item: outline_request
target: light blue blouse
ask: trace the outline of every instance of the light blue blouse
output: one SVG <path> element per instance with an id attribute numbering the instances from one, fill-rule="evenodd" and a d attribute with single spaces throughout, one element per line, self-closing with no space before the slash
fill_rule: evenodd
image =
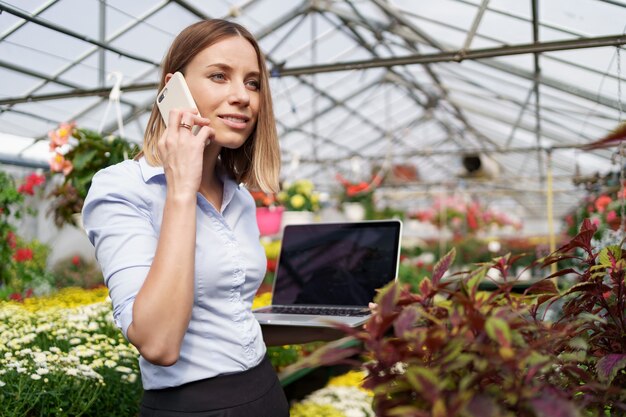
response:
<path id="1" fill-rule="evenodd" d="M 224 185 L 222 209 L 219 213 L 201 194 L 197 195 L 197 218 L 195 268 L 195 292 L 191 321 L 183 340 L 179 360 L 170 367 L 157 366 L 140 357 L 140 365 L 144 389 L 157 389 L 175 386 L 218 375 L 239 372 L 255 366 L 260 363 L 266 351 L 260 327 L 251 312 L 253 299 L 265 273 L 266 265 L 265 253 L 260 243 L 253 198 L 247 190 L 225 175 L 221 175 Z M 112 301 L 115 321 L 125 335 L 133 319 L 132 314 L 134 300 L 146 277 L 155 255 L 166 196 L 166 180 L 162 167 L 152 167 L 142 158 L 138 161 L 129 160 L 104 169 L 95 175 L 83 208 L 84 227 L 95 249 Z"/>

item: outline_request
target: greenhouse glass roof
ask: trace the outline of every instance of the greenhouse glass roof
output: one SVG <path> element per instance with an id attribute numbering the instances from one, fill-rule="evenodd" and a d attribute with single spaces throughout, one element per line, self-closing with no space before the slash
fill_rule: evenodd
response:
<path id="1" fill-rule="evenodd" d="M 140 142 L 156 93 L 160 60 L 177 32 L 201 18 L 227 18 L 243 24 L 258 37 L 268 61 L 283 158 L 283 179 L 311 178 L 319 189 L 336 192 L 338 173 L 349 178 L 364 178 L 381 170 L 391 177 L 398 167 L 412 167 L 414 176 L 387 182 L 379 191 L 380 200 L 404 210 L 416 210 L 432 203 L 432 197 L 443 193 L 471 195 L 523 219 L 531 232 L 545 231 L 548 188 L 554 197 L 554 215 L 557 220 L 579 203 L 595 179 L 619 170 L 623 164 L 616 146 L 586 151 L 580 146 L 602 139 L 624 119 L 626 1 L 610 0 L 437 0 L 238 0 L 161 0 L 13 0 L 0 3 L 0 164 L 46 167 L 49 156 L 47 133 L 61 122 L 74 121 L 81 127 L 119 134 L 115 102 L 108 99 L 116 79 L 121 78 L 120 108 L 125 138 Z M 470 175 L 466 164 L 479 159 L 484 175 Z"/>

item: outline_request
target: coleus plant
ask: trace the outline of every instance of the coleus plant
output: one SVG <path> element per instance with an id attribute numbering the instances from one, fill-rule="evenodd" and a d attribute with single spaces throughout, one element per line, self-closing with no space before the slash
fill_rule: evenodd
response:
<path id="1" fill-rule="evenodd" d="M 570 329 L 570 335 L 585 352 L 579 359 L 580 381 L 585 383 L 579 398 L 586 407 L 611 411 L 615 415 L 626 415 L 626 253 L 622 248 L 624 241 L 619 244 L 596 249 L 591 244 L 592 239 L 598 228 L 586 218 L 582 224 L 579 233 L 568 243 L 542 261 L 542 266 L 547 266 L 563 260 L 574 260 L 578 267 L 563 269 L 550 277 L 557 277 L 567 274 L 576 276 L 576 283 L 561 295 L 554 285 L 546 285 L 547 281 L 533 289 L 539 297 L 531 313 L 536 319 L 540 319 L 540 312 L 560 299 L 563 304 L 561 315 L 552 326 L 556 329 L 566 327 Z M 561 355 L 571 353 L 567 346 L 560 346 Z"/>
<path id="2" fill-rule="evenodd" d="M 348 362 L 365 368 L 369 374 L 362 384 L 374 392 L 373 407 L 377 416 L 468 416 L 563 416 L 600 415 L 606 411 L 625 412 L 624 361 L 624 261 L 619 250 L 612 248 L 601 251 L 599 256 L 594 255 L 589 244 L 593 227 L 587 222 L 577 237 L 542 262 L 544 266 L 575 255 L 565 254 L 576 248 L 584 248 L 590 257 L 581 272 L 569 267 L 530 287 L 524 295 L 512 292 L 516 279 L 508 274 L 516 258 L 504 255 L 452 279 L 442 279 L 456 255 L 453 249 L 436 265 L 431 276 L 420 283 L 419 293 L 411 293 L 408 287 L 394 282 L 380 290 L 376 298 L 377 308 L 364 329 L 337 326 L 360 344 L 331 344 L 302 361 L 301 366 Z M 555 323 L 540 318 L 541 307 L 553 304 L 559 297 L 566 300 L 562 317 Z M 491 292 L 479 291 L 479 285 L 490 268 L 499 269 L 504 282 Z M 581 282 L 561 294 L 552 279 L 568 273 L 579 274 Z M 598 284 L 608 272 L 613 283 Z"/>

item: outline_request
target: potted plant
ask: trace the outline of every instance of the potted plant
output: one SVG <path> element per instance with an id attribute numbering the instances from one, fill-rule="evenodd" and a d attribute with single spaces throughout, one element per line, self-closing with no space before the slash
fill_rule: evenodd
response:
<path id="1" fill-rule="evenodd" d="M 49 195 L 54 199 L 50 211 L 54 216 L 55 223 L 59 228 L 66 223 L 77 225 L 75 213 L 80 213 L 93 176 L 99 170 L 132 157 L 139 151 L 138 146 L 118 137 L 108 136 L 104 137 L 97 132 L 76 127 L 74 123 L 61 123 L 58 128 L 49 132 L 50 144 L 50 150 L 54 153 L 50 161 L 50 168 L 53 173 L 61 173 L 62 181 Z"/>
<path id="2" fill-rule="evenodd" d="M 374 211 L 374 191 L 379 186 L 382 181 L 383 177 L 379 175 L 375 175 L 368 181 L 364 181 L 354 182 L 350 181 L 338 173 L 336 177 L 342 186 L 342 190 L 339 197 L 342 209 L 345 215 L 348 220 L 357 221 L 367 218 L 372 218 Z"/>
<path id="3" fill-rule="evenodd" d="M 368 374 L 362 385 L 374 391 L 373 408 L 377 416 L 542 416 L 623 415 L 626 411 L 626 287 L 624 282 L 626 255 L 620 245 L 596 249 L 589 244 L 596 228 L 587 220 L 573 240 L 540 262 L 543 267 L 565 260 L 579 259 L 579 268 L 565 268 L 532 286 L 522 296 L 511 293 L 516 278 L 509 275 L 516 258 L 510 256 L 499 257 L 451 280 L 441 278 L 454 260 L 455 250 L 451 251 L 436 264 L 430 277 L 422 280 L 416 294 L 395 282 L 383 288 L 376 298 L 377 308 L 364 329 L 353 329 L 337 325 L 361 344 L 325 347 L 301 362 L 301 366 L 346 362 L 365 367 Z M 504 281 L 492 292 L 479 291 L 478 286 L 492 266 L 502 274 Z M 565 275 L 576 275 L 579 282 L 562 293 L 553 281 Z M 556 321 L 546 320 L 542 313 L 559 302 L 564 303 L 562 310 L 554 309 L 560 316 Z"/>
<path id="4" fill-rule="evenodd" d="M 271 193 L 266 193 L 260 190 L 255 190 L 250 192 L 255 201 L 256 207 L 256 215 L 257 223 L 261 236 L 271 236 L 277 234 L 280 230 L 284 208 L 278 204 L 275 194 Z"/>
<path id="5" fill-rule="evenodd" d="M 313 213 L 320 211 L 320 196 L 315 190 L 314 185 L 310 180 L 300 179 L 293 182 L 284 182 L 282 191 L 278 193 L 277 198 L 280 203 L 285 209 L 283 216 L 282 227 L 289 224 L 296 224 L 309 223 L 313 221 Z"/>

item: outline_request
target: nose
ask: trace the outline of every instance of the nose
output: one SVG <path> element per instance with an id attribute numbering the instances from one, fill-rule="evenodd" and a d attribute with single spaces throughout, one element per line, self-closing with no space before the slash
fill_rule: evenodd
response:
<path id="1" fill-rule="evenodd" d="M 249 92 L 244 83 L 242 81 L 241 83 L 237 82 L 231 84 L 231 91 L 229 97 L 229 104 L 236 104 L 240 105 L 245 106 L 249 105 L 250 101 L 250 97 Z"/>

